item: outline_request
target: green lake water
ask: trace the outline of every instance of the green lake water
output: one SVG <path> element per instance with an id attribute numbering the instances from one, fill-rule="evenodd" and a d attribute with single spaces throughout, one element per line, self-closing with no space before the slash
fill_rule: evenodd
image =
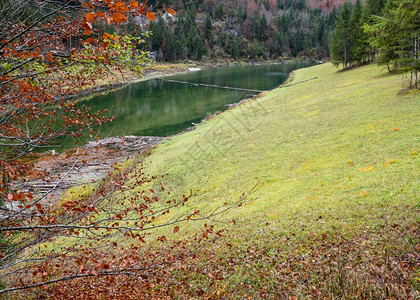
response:
<path id="1" fill-rule="evenodd" d="M 300 63 L 298 64 L 277 64 L 253 66 L 239 66 L 215 68 L 167 77 L 165 79 L 189 82 L 192 84 L 174 83 L 159 79 L 154 79 L 131 84 L 124 88 L 110 92 L 105 95 L 99 95 L 81 103 L 87 104 L 94 111 L 110 109 L 112 114 L 117 116 L 116 120 L 102 125 L 99 138 L 110 136 L 135 135 L 140 136 L 167 136 L 176 134 L 199 122 L 208 115 L 227 109 L 227 105 L 238 102 L 243 99 L 252 97 L 255 93 L 244 91 L 198 86 L 192 83 L 207 84 L 257 90 L 270 90 L 277 87 L 286 80 L 291 71 L 296 69 L 315 65 L 310 63 Z M 83 144 L 90 139 L 86 137 L 79 140 L 78 144 Z M 70 144 L 69 140 L 66 144 Z"/>

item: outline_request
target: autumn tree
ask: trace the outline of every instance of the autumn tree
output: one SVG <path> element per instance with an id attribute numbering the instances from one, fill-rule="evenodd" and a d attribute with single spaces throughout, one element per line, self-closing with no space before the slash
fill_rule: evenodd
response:
<path id="1" fill-rule="evenodd" d="M 139 161 L 135 161 L 131 168 L 116 165 L 107 177 L 94 185 L 81 186 L 75 196 L 55 200 L 50 195 L 65 175 L 53 182 L 50 190 L 42 193 L 20 190 L 12 184 L 15 180 L 24 176 L 28 168 L 21 159 L 37 149 L 61 144 L 63 138 L 77 139 L 85 129 L 94 134 L 95 127 L 111 119 L 102 112 L 91 113 L 86 106 L 76 106 L 68 98 L 86 87 L 94 85 L 99 77 L 127 68 L 139 73 L 142 64 L 146 61 L 147 53 L 138 49 L 140 38 L 103 32 L 98 25 L 108 24 L 117 27 L 128 22 L 129 17 L 145 15 L 152 21 L 156 18 L 148 9 L 145 2 L 103 0 L 75 1 L 67 0 L 33 1 L 7 0 L 1 2 L 0 39 L 0 190 L 1 209 L 0 218 L 0 294 L 42 287 L 54 283 L 64 296 L 66 292 L 58 288 L 61 282 L 78 278 L 96 278 L 100 276 L 150 276 L 167 265 L 193 254 L 202 243 L 221 235 L 223 230 L 217 230 L 209 222 L 211 218 L 240 203 L 243 197 L 221 208 L 214 208 L 206 212 L 185 208 L 175 213 L 171 211 L 184 207 L 195 192 L 173 194 L 161 177 L 146 174 Z M 187 241 L 177 241 L 156 232 L 160 228 L 170 227 L 170 233 L 177 234 L 181 222 L 207 220 L 206 224 Z M 162 243 L 161 247 L 154 248 L 145 244 L 151 240 Z M 73 167 L 83 163 L 83 155 L 74 160 Z"/>

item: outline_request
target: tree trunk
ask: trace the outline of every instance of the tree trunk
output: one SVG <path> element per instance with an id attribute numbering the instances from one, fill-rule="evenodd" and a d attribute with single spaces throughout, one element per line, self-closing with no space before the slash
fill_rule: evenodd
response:
<path id="1" fill-rule="evenodd" d="M 413 85 L 413 70 L 410 74 L 410 84 L 409 88 L 412 89 Z"/>
<path id="2" fill-rule="evenodd" d="M 347 68 L 347 47 L 345 44 L 344 49 L 344 57 L 345 67 L 345 71 Z"/>
<path id="3" fill-rule="evenodd" d="M 414 43 L 414 58 L 415 60 L 414 67 L 415 85 L 414 83 L 416 90 L 418 87 L 417 70 L 418 51 L 418 40 L 417 36 L 415 36 Z"/>

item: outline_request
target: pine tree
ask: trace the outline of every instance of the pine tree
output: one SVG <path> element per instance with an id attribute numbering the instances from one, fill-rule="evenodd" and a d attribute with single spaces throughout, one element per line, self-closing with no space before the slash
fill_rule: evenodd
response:
<path id="1" fill-rule="evenodd" d="M 231 54 L 233 58 L 239 58 L 240 54 L 239 43 L 238 38 L 236 38 L 233 40 L 232 49 L 232 54 Z"/>
<path id="2" fill-rule="evenodd" d="M 255 41 L 255 39 L 259 40 L 261 35 L 261 24 L 259 16 L 257 11 L 255 11 L 253 20 L 252 21 L 252 34 Z"/>
<path id="3" fill-rule="evenodd" d="M 209 15 L 207 15 L 205 22 L 204 28 L 205 30 L 205 37 L 208 42 L 211 48 L 213 46 L 214 42 L 214 36 L 212 24 L 212 21 Z"/>
<path id="4" fill-rule="evenodd" d="M 420 0 L 395 0 L 389 2 L 382 17 L 372 17 L 373 24 L 365 26 L 365 30 L 371 36 L 369 41 L 371 45 L 379 50 L 379 63 L 389 65 L 402 72 L 410 72 L 410 87 L 414 87 L 418 88 L 418 72 L 420 69 L 420 45 L 419 41 L 420 33 Z"/>
<path id="5" fill-rule="evenodd" d="M 362 63 L 370 62 L 370 59 L 373 54 L 374 57 L 375 50 L 370 46 L 369 41 L 369 36 L 366 32 L 365 29 L 365 25 L 368 24 L 370 17 L 368 10 L 366 5 L 364 6 L 363 7 L 362 14 L 360 22 L 360 25 L 362 30 L 359 34 L 359 48 L 357 49 L 358 53 L 357 55 L 361 56 L 362 58 Z"/>
<path id="6" fill-rule="evenodd" d="M 216 11 L 216 18 L 218 19 L 222 19 L 224 14 L 224 7 L 223 3 L 221 3 L 217 6 Z"/>
<path id="7" fill-rule="evenodd" d="M 357 0 L 353 8 L 350 22 L 350 26 L 352 31 L 351 42 L 352 45 L 351 58 L 350 60 L 360 63 L 363 61 L 364 54 L 363 43 L 363 28 L 361 22 L 362 20 L 363 8 L 361 0 Z"/>
<path id="8" fill-rule="evenodd" d="M 331 58 L 334 65 L 343 64 L 343 69 L 347 69 L 349 65 L 351 57 L 351 36 L 352 36 L 350 24 L 351 16 L 351 8 L 349 2 L 345 2 L 340 10 L 336 29 L 334 31 L 332 39 L 331 52 L 332 56 Z"/>
<path id="9" fill-rule="evenodd" d="M 164 37 L 164 32 L 165 24 L 162 19 L 158 19 L 160 20 L 157 22 L 151 22 L 150 25 L 150 31 L 152 32 L 150 40 L 151 40 L 151 50 L 157 52 L 159 51 L 163 43 Z"/>
<path id="10" fill-rule="evenodd" d="M 373 15 L 377 16 L 381 15 L 382 10 L 385 6 L 386 4 L 386 0 L 367 0 L 366 3 L 367 8 L 369 15 Z"/>
<path id="11" fill-rule="evenodd" d="M 262 15 L 261 19 L 260 17 L 259 35 L 259 39 L 260 41 L 264 41 L 268 39 L 269 35 L 269 31 L 267 23 L 267 20 L 265 16 L 266 15 Z"/>

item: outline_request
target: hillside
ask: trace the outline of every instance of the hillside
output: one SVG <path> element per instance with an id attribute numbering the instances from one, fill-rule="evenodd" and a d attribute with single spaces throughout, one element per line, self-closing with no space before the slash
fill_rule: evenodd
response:
<path id="1" fill-rule="evenodd" d="M 155 59 L 159 61 L 173 61 L 189 59 L 195 60 L 208 59 L 216 60 L 221 58 L 244 59 L 289 59 L 293 57 L 304 57 L 312 59 L 320 59 L 329 57 L 329 47 L 332 31 L 335 26 L 338 6 L 335 6 L 333 1 L 329 2 L 312 2 L 308 4 L 303 1 L 227 1 L 208 0 L 185 4 L 179 1 L 168 3 L 156 2 L 156 8 L 173 7 L 177 12 L 175 17 L 167 13 L 158 17 L 156 22 L 152 22 L 149 27 L 142 24 L 142 31 L 150 30 L 152 34 L 150 38 L 149 48 L 154 54 Z"/>
<path id="2" fill-rule="evenodd" d="M 139 275 L 95 276 L 60 282 L 43 290 L 53 296 L 62 294 L 69 298 L 107 298 L 114 294 L 127 299 L 151 298 L 272 299 L 320 298 L 343 299 L 413 299 L 419 296 L 420 199 L 419 194 L 419 91 L 401 92 L 402 78 L 372 64 L 343 72 L 328 63 L 295 71 L 291 79 L 285 86 L 263 94 L 202 122 L 193 130 L 165 140 L 142 161 L 140 156 L 125 165 L 110 178 L 116 191 L 106 204 L 106 209 L 116 210 L 141 196 L 140 204 L 149 203 L 148 190 L 157 202 L 144 211 L 154 217 L 147 221 L 147 233 L 136 240 L 132 237 L 117 238 L 114 251 L 110 248 L 110 260 L 131 264 L 139 259 L 145 259 L 146 272 Z M 185 218 L 187 211 L 204 215 L 242 197 L 242 206 L 234 207 L 215 217 L 196 220 Z M 211 232 L 216 236 L 219 229 L 224 229 L 221 237 L 213 240 Z M 173 207 L 171 199 L 177 199 L 183 204 Z M 198 238 L 204 242 L 199 248 L 194 248 Z M 153 181 L 145 181 L 151 174 Z M 76 194 L 83 190 L 76 187 Z"/>
<path id="3" fill-rule="evenodd" d="M 189 205 L 203 209 L 207 205 L 214 206 L 251 190 L 256 184 L 260 186 L 247 204 L 226 214 L 224 220 L 236 219 L 237 224 L 222 243 L 203 251 L 203 256 L 196 259 L 194 267 L 187 268 L 182 275 L 190 278 L 191 283 L 184 287 L 175 279 L 172 283 L 185 293 L 193 295 L 201 291 L 206 295 L 214 295 L 216 290 L 229 297 L 321 296 L 359 298 L 410 298 L 419 287 L 419 192 L 419 95 L 418 91 L 407 95 L 400 94 L 401 78 L 372 65 L 340 73 L 329 63 L 294 72 L 293 84 L 317 76 L 317 79 L 274 90 L 260 98 L 241 105 L 206 122 L 193 131 L 176 137 L 160 146 L 149 158 L 152 174 L 168 173 L 168 182 L 182 190 L 200 189 L 200 196 Z M 214 280 L 208 274 L 220 274 L 225 280 Z M 194 229 L 190 223 L 184 233 Z"/>

